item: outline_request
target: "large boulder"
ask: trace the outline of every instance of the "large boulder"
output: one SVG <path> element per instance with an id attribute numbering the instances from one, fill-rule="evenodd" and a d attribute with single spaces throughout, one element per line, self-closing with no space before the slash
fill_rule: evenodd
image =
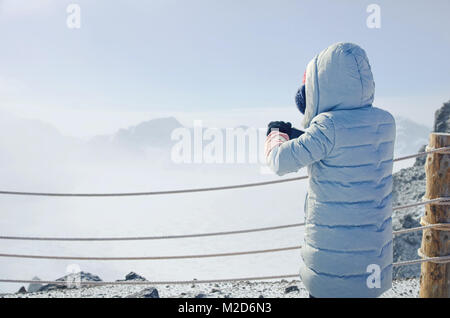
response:
<path id="1" fill-rule="evenodd" d="M 117 280 L 118 282 L 125 281 L 146 281 L 148 280 L 144 277 L 134 272 L 131 272 L 126 275 L 124 280 Z"/>
<path id="2" fill-rule="evenodd" d="M 52 290 L 72 288 L 77 287 L 77 282 L 100 282 L 102 281 L 99 276 L 86 272 L 80 271 L 82 272 L 77 273 L 73 273 L 63 276 L 55 281 L 59 281 L 66 282 L 66 284 L 48 284 L 43 286 L 38 290 L 41 291 L 48 291 Z"/>
<path id="3" fill-rule="evenodd" d="M 125 281 L 146 281 L 146 278 L 134 272 L 131 272 L 125 276 Z"/>

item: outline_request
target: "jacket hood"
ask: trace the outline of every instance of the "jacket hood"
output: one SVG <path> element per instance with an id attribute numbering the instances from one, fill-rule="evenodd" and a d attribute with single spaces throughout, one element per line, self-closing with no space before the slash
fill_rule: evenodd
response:
<path id="1" fill-rule="evenodd" d="M 311 60 L 308 65 L 306 71 L 306 81 L 305 85 L 306 95 L 306 109 L 303 124 L 305 128 L 308 128 L 313 118 L 320 113 L 335 110 L 352 109 L 370 106 L 373 104 L 375 85 L 371 69 L 367 56 L 364 50 L 356 44 L 348 43 L 337 43 L 324 50 Z"/>

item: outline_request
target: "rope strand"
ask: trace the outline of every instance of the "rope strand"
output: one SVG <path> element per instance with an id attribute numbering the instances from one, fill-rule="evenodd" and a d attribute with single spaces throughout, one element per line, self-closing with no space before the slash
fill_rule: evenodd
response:
<path id="1" fill-rule="evenodd" d="M 255 187 L 276 184 L 291 182 L 301 180 L 308 179 L 308 176 L 301 176 L 299 177 L 289 178 L 285 179 L 268 181 L 235 185 L 203 188 L 197 188 L 176 190 L 145 192 L 114 193 L 57 193 L 35 192 L 4 191 L 0 191 L 0 194 L 9 195 L 17 195 L 40 196 L 65 197 L 113 197 L 136 196 L 146 196 L 159 195 L 176 194 L 189 193 L 204 192 L 237 189 Z"/>
<path id="2" fill-rule="evenodd" d="M 300 227 L 305 225 L 305 223 L 297 223 L 291 224 L 277 226 L 257 228 L 252 229 L 216 232 L 195 234 L 176 235 L 154 236 L 119 237 L 49 237 L 9 236 L 0 236 L 0 239 L 7 240 L 21 240 L 44 241 L 126 241 L 149 240 L 176 239 L 187 238 L 206 237 L 215 236 L 230 235 L 250 233 L 283 229 L 289 228 Z"/>
<path id="3" fill-rule="evenodd" d="M 393 211 L 410 208 L 412 207 L 436 203 L 434 204 L 448 205 L 446 204 L 450 203 L 450 198 L 448 197 L 442 197 L 438 198 L 420 201 L 415 203 L 409 204 L 406 205 L 393 207 Z"/>
<path id="4" fill-rule="evenodd" d="M 39 255 L 17 254 L 0 254 L 0 257 L 9 258 L 43 259 L 60 260 L 71 260 L 88 261 L 92 260 L 99 261 L 123 261 L 158 260 L 188 259 L 208 258 L 217 257 L 235 256 L 242 255 L 258 254 L 280 252 L 293 250 L 297 250 L 301 248 L 301 246 L 292 246 L 288 247 L 270 249 L 257 250 L 238 252 L 233 252 L 210 254 L 186 255 L 162 256 L 154 256 L 132 257 L 100 257 L 90 256 L 86 257 L 76 256 L 55 256 Z"/>
<path id="5" fill-rule="evenodd" d="M 404 261 L 393 263 L 393 267 L 410 265 L 420 264 L 426 262 L 446 263 L 449 263 L 450 261 L 450 256 L 441 256 L 439 257 L 426 257 L 421 259 Z"/>
<path id="6" fill-rule="evenodd" d="M 224 190 L 237 189 L 262 186 L 289 182 L 307 179 L 309 176 L 303 176 L 285 179 L 243 184 L 236 185 L 212 187 L 175 190 L 144 192 L 113 193 L 62 193 L 40 192 L 5 191 L 4 190 L 0 191 L 0 194 L 7 195 L 16 195 L 39 196 L 64 197 L 113 197 L 136 196 L 143 196 L 160 195 L 204 192 Z M 421 156 L 433 153 L 440 152 L 446 153 L 450 150 L 450 146 L 428 150 L 427 151 L 411 155 L 394 159 L 392 160 L 395 162 Z"/>
<path id="7" fill-rule="evenodd" d="M 419 231 L 429 229 L 434 229 L 448 231 L 450 230 L 450 224 L 439 223 L 437 224 L 431 224 L 419 227 L 409 228 L 396 231 L 393 232 L 393 235 L 399 235 L 407 233 Z"/>
<path id="8" fill-rule="evenodd" d="M 449 149 L 450 151 L 450 146 L 445 146 L 447 147 L 436 148 L 434 149 L 426 148 L 426 151 L 414 154 L 401 157 L 399 157 L 392 160 L 395 162 L 410 159 L 418 157 L 423 156 L 434 153 L 448 153 Z"/>

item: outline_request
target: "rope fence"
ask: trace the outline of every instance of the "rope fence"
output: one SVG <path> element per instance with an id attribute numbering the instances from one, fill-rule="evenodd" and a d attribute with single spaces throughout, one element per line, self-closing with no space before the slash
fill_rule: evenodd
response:
<path id="1" fill-rule="evenodd" d="M 153 236 L 120 237 L 46 237 L 24 236 L 0 236 L 0 240 L 18 240 L 41 241 L 117 241 L 128 241 L 151 240 L 177 239 L 218 236 L 242 234 L 291 228 L 300 227 L 306 225 L 303 221 L 302 223 L 298 223 L 276 226 L 240 230 L 204 233 L 193 234 L 175 235 Z M 401 206 L 393 207 L 393 211 L 429 204 L 450 204 L 450 198 L 434 198 L 436 199 L 426 200 L 411 204 Z M 401 234 L 423 229 L 424 228 L 416 228 L 414 229 L 407 229 L 395 232 L 394 235 Z M 426 228 L 441 227 L 446 227 L 442 224 L 438 226 L 433 225 Z"/>
<path id="2" fill-rule="evenodd" d="M 176 259 L 193 259 L 271 253 L 302 249 L 300 245 L 294 246 L 270 249 L 210 254 L 184 255 L 132 257 L 100 257 L 92 256 L 88 257 L 74 256 L 53 256 L 18 254 L 0 254 L 0 257 L 9 258 L 44 259 L 58 260 L 101 261 L 171 260 Z M 147 240 L 174 239 L 239 234 L 275 230 L 304 226 L 304 223 L 291 224 L 242 230 L 228 231 L 194 234 L 157 236 L 117 237 L 59 237 L 0 236 L 0 239 L 7 240 L 57 241 L 124 241 Z M 76 197 L 102 197 L 155 195 L 189 193 L 245 188 L 290 182 L 309 178 L 308 175 L 294 178 L 271 181 L 216 187 L 164 191 L 146 192 L 114 193 L 56 193 L 34 192 L 0 191 L 0 194 L 13 195 Z M 0 279 L 1 283 L 31 283 L 52 284 L 63 284 L 74 283 L 82 285 L 143 285 L 174 284 L 194 284 L 276 279 L 299 278 L 299 274 L 288 274 L 288 275 L 236 278 L 208 280 L 166 281 L 132 281 L 98 282 L 37 281 L 31 280 Z M 392 264 L 393 267 L 404 266 L 431 262 L 441 264 L 450 262 L 450 256 L 426 257 L 419 248 L 418 253 L 420 259 L 397 262 Z M 399 235 L 427 229 L 450 231 L 450 224 L 425 224 L 422 218 L 422 226 L 394 231 L 392 235 Z M 393 211 L 429 204 L 450 205 L 450 197 L 437 198 L 400 206 L 393 207 Z M 397 158 L 392 161 L 396 162 L 438 152 L 449 153 L 450 146 L 433 149 L 428 149 L 424 152 Z"/>
<path id="3" fill-rule="evenodd" d="M 232 278 L 222 279 L 200 280 L 190 280 L 168 281 L 90 281 L 59 281 L 39 280 L 7 279 L 0 279 L 0 283 L 10 283 L 33 284 L 40 283 L 38 284 L 43 284 L 66 285 L 66 284 L 84 286 L 120 285 L 169 285 L 198 284 L 223 283 L 245 281 L 255 281 L 279 279 L 299 279 L 299 274 L 288 274 L 284 275 L 263 276 L 255 277 L 250 277 Z M 450 263 L 450 256 L 443 256 L 441 257 L 424 257 L 421 259 L 397 262 L 392 264 L 393 267 L 405 266 L 419 264 L 426 262 L 445 263 Z"/>
<path id="4" fill-rule="evenodd" d="M 163 281 L 103 281 L 51 281 L 11 279 L 0 279 L 0 283 L 11 283 L 34 284 L 32 283 L 63 285 L 69 284 L 73 285 L 77 284 L 81 286 L 91 286 L 114 285 L 171 285 L 194 284 L 223 283 L 231 282 L 248 281 L 268 280 L 279 279 L 299 279 L 299 274 L 288 274 L 284 275 L 276 275 L 270 276 L 250 277 L 232 278 L 222 279 L 200 280 Z M 392 264 L 393 267 L 412 265 L 419 264 L 426 262 L 446 263 L 450 262 L 450 256 L 444 256 L 440 257 L 425 257 L 421 259 L 397 262 Z"/>
<path id="5" fill-rule="evenodd" d="M 36 255 L 22 254 L 10 254 L 0 253 L 0 257 L 7 258 L 38 259 L 65 260 L 94 261 L 123 261 L 158 260 L 189 259 L 220 257 L 244 255 L 271 253 L 284 251 L 301 249 L 300 245 L 280 248 L 235 252 L 209 254 L 187 255 L 157 256 L 129 257 L 103 257 L 59 256 Z M 294 224 L 234 231 L 183 235 L 143 237 L 101 238 L 66 238 L 34 237 L 0 236 L 0 239 L 17 240 L 65 241 L 108 241 L 131 240 L 157 239 L 203 237 L 207 236 L 239 234 L 246 233 L 273 230 L 303 226 L 305 223 Z M 393 235 L 397 235 L 428 229 L 450 230 L 450 224 L 427 224 L 420 227 L 405 229 L 393 232 Z M 446 256 L 441 259 L 437 258 L 424 258 L 416 260 L 394 263 L 393 266 L 399 266 L 415 264 L 428 261 L 435 262 L 437 261 L 450 262 L 450 256 Z M 437 204 L 449 202 L 450 198 L 435 198 L 437 199 L 428 200 L 394 208 L 395 209 L 402 209 L 415 206 L 433 203 Z"/>

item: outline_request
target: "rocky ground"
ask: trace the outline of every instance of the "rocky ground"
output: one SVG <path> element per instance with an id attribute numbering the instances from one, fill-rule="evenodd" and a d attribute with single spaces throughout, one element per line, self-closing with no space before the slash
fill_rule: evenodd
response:
<path id="1" fill-rule="evenodd" d="M 82 298 L 258 298 L 262 297 L 267 298 L 308 298 L 308 293 L 300 281 L 287 281 L 284 280 L 275 282 L 249 282 L 247 281 L 232 283 L 187 285 L 143 286 L 116 285 L 89 287 L 84 287 L 77 289 L 60 289 L 31 293 L 2 295 L 2 298 Z M 404 280 L 396 280 L 392 289 L 381 296 L 384 298 L 414 298 L 418 296 L 419 288 L 419 283 L 418 279 L 408 279 Z"/>

